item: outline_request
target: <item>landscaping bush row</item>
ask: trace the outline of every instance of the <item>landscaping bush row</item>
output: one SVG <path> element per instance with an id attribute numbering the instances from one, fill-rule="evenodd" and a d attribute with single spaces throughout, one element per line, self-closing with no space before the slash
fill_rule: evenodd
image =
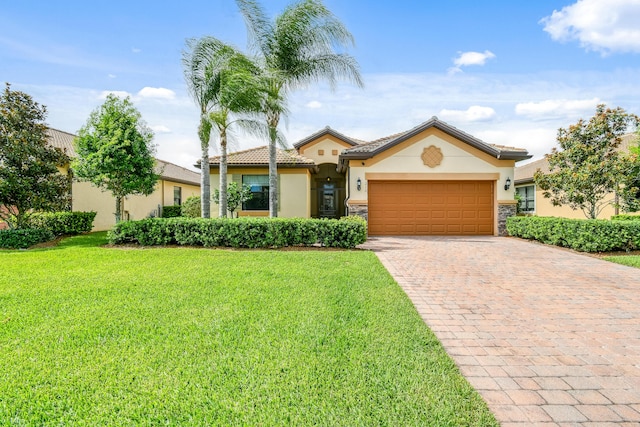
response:
<path id="1" fill-rule="evenodd" d="M 182 210 L 180 205 L 166 205 L 168 206 L 163 206 L 162 211 L 162 216 L 163 218 L 167 218 L 180 217 L 182 214 Z"/>
<path id="2" fill-rule="evenodd" d="M 545 243 L 565 247 L 584 252 L 603 252 L 623 250 L 635 250 L 640 248 L 640 221 L 585 220 L 550 217 L 509 217 L 507 221 L 507 231 L 512 236 L 535 240 Z"/>
<path id="3" fill-rule="evenodd" d="M 51 240 L 55 237 L 50 230 L 42 229 L 29 228 L 27 229 L 6 229 L 0 230 L 0 248 L 7 249 L 24 249 L 39 243 L 45 242 Z"/>
<path id="4" fill-rule="evenodd" d="M 30 227 L 36 229 L 42 229 L 49 230 L 54 236 L 69 235 L 74 235 L 91 231 L 96 214 L 96 212 L 72 212 L 67 211 L 63 212 L 34 213 L 30 218 Z"/>
<path id="5" fill-rule="evenodd" d="M 257 248 L 274 248 L 292 246 L 310 246 L 318 244 L 328 247 L 352 248 L 366 241 L 367 233 L 366 221 L 358 217 L 347 217 L 339 220 L 288 218 L 245 218 L 233 219 L 219 218 L 213 219 L 191 218 L 150 218 L 137 221 L 121 222 L 109 233 L 109 241 L 114 244 L 166 245 L 171 244 L 212 247 Z"/>
<path id="6" fill-rule="evenodd" d="M 612 216 L 611 220 L 620 221 L 640 221 L 640 215 L 636 214 L 632 215 L 633 214 L 619 214 L 621 215 L 616 215 Z"/>

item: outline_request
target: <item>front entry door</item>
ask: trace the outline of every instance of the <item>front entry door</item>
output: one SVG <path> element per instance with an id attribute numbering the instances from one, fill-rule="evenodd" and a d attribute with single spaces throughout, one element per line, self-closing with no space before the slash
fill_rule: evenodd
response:
<path id="1" fill-rule="evenodd" d="M 319 210 L 319 216 L 322 218 L 337 218 L 337 192 L 334 183 L 325 183 L 322 187 L 319 192 L 319 204 L 318 202 Z"/>

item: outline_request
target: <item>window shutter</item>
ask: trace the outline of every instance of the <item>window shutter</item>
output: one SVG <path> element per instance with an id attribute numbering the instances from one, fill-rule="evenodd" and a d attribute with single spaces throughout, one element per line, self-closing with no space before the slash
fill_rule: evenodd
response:
<path id="1" fill-rule="evenodd" d="M 281 210 L 282 203 L 281 194 L 281 176 L 279 173 L 277 176 L 277 196 L 278 200 L 277 205 L 277 211 L 280 212 Z"/>

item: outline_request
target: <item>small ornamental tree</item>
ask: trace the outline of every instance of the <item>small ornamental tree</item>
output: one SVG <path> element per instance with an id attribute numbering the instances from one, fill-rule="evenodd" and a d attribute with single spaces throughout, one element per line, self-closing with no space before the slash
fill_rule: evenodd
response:
<path id="1" fill-rule="evenodd" d="M 623 135 L 628 131 L 630 125 L 636 125 L 639 117 L 625 112 L 623 108 L 608 109 L 603 105 L 599 105 L 594 116 L 588 121 L 581 120 L 567 129 L 559 128 L 557 139 L 560 149 L 555 148 L 546 157 L 549 163 L 550 173 L 536 172 L 533 180 L 543 191 L 543 195 L 550 199 L 554 206 L 569 205 L 573 210 L 581 209 L 587 218 L 595 219 L 602 210 L 608 205 L 619 203 L 613 195 L 632 191 L 631 187 L 625 186 L 629 172 L 634 168 L 632 157 L 620 153 L 618 149 Z"/>
<path id="2" fill-rule="evenodd" d="M 10 228 L 26 228 L 32 211 L 52 211 L 68 209 L 70 202 L 70 179 L 58 169 L 64 167 L 69 161 L 69 157 L 60 150 L 48 145 L 47 127 L 44 121 L 46 117 L 46 108 L 38 104 L 26 93 L 11 90 L 10 85 L 6 84 L 5 90 L 0 96 L 0 219 L 6 222 Z"/>
<path id="3" fill-rule="evenodd" d="M 111 192 L 116 199 L 115 214 L 116 223 L 120 222 L 122 214 L 122 200 L 127 195 L 148 195 L 153 192 L 159 176 L 154 169 L 156 162 L 154 156 L 155 148 L 152 144 L 153 133 L 142 119 L 140 114 L 128 98 L 121 99 L 110 93 L 103 105 L 91 113 L 85 126 L 81 128 L 75 141 L 75 145 L 78 156 L 72 166 L 77 177 L 88 181 L 100 188 Z"/>
<path id="4" fill-rule="evenodd" d="M 250 200 L 253 196 L 251 189 L 248 185 L 242 185 L 240 188 L 236 182 L 230 182 L 227 188 L 227 210 L 231 213 L 231 217 L 234 218 L 234 213 L 241 204 L 245 202 Z M 220 204 L 221 193 L 217 188 L 214 193 L 213 199 L 216 204 Z"/>
<path id="5" fill-rule="evenodd" d="M 628 212 L 636 212 L 640 210 L 640 128 L 636 134 L 636 138 L 629 148 L 629 153 L 627 156 L 628 163 L 627 161 L 628 168 L 625 172 L 625 177 L 619 196 L 622 209 Z"/>

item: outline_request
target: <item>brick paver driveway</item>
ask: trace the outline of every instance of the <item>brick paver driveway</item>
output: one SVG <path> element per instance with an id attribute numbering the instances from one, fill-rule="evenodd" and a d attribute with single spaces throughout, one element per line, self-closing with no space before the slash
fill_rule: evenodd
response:
<path id="1" fill-rule="evenodd" d="M 503 426 L 640 425 L 640 270 L 622 266 L 568 251 L 511 238 L 486 237 L 381 237 L 371 239 L 363 247 L 372 249 L 409 296 L 425 321 L 434 332 L 472 385 L 479 391 Z"/>

